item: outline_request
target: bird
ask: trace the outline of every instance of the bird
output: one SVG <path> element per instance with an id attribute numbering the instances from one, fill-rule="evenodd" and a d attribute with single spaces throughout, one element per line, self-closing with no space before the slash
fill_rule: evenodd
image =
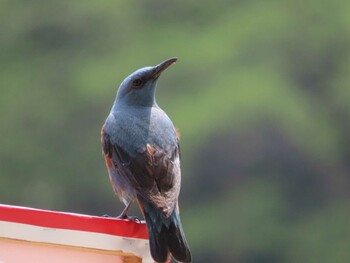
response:
<path id="1" fill-rule="evenodd" d="M 119 87 L 111 110 L 101 130 L 101 138 L 102 150 L 107 168 L 110 181 L 114 191 L 125 206 L 122 212 L 118 218 L 128 218 L 127 212 L 132 202 L 136 200 L 145 219 L 148 232 L 151 256 L 157 262 L 166 262 L 172 256 L 177 262 L 192 262 L 192 257 L 188 243 L 185 236 L 179 214 L 178 198 L 180 190 L 181 178 L 179 133 L 168 116 L 158 105 L 155 98 L 157 82 L 161 74 L 178 60 L 174 57 L 164 61 L 157 65 L 145 67 L 137 70 L 123 80 Z"/>

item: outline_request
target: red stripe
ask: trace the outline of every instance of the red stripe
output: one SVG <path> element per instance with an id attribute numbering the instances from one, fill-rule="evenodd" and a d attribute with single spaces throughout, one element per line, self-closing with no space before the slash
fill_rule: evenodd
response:
<path id="1" fill-rule="evenodd" d="M 133 238 L 148 239 L 147 229 L 145 223 L 139 223 L 131 221 L 100 217 L 52 211 L 5 205 L 0 205 L 0 221 L 4 221 L 27 224 L 32 225 L 51 228 L 85 231 L 108 234 Z"/>

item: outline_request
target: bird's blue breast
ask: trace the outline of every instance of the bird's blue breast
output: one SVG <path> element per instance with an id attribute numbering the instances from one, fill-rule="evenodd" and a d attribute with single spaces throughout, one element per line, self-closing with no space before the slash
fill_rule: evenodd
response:
<path id="1" fill-rule="evenodd" d="M 134 156 L 138 153 L 145 152 L 147 144 L 155 145 L 164 150 L 167 154 L 171 155 L 177 146 L 177 141 L 175 129 L 171 121 L 164 111 L 157 107 L 139 107 L 122 105 L 113 108 L 106 121 L 105 132 L 110 136 L 112 143 L 116 143 L 132 156 Z"/>

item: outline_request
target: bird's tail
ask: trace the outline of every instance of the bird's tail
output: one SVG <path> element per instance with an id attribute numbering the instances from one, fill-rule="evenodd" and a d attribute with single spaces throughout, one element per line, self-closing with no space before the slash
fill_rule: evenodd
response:
<path id="1" fill-rule="evenodd" d="M 183 231 L 182 226 L 179 215 L 177 210 L 175 209 L 169 218 L 165 218 L 161 213 L 150 204 L 146 201 L 141 199 L 140 201 L 143 207 L 143 211 L 145 218 L 148 230 L 151 254 L 153 258 L 156 262 L 166 262 L 169 257 L 170 252 L 174 259 L 180 262 L 191 262 L 192 260 L 191 254 L 185 235 Z"/>

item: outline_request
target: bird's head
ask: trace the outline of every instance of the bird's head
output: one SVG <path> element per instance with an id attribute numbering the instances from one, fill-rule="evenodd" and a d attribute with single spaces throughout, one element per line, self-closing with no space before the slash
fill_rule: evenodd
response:
<path id="1" fill-rule="evenodd" d="M 116 99 L 116 103 L 126 104 L 132 106 L 139 106 L 150 107 L 156 105 L 155 98 L 155 90 L 157 81 L 162 72 L 166 69 L 171 65 L 177 61 L 177 58 L 171 58 L 155 66 L 151 67 L 145 67 L 138 70 L 133 73 L 123 80 L 118 90 Z"/>

